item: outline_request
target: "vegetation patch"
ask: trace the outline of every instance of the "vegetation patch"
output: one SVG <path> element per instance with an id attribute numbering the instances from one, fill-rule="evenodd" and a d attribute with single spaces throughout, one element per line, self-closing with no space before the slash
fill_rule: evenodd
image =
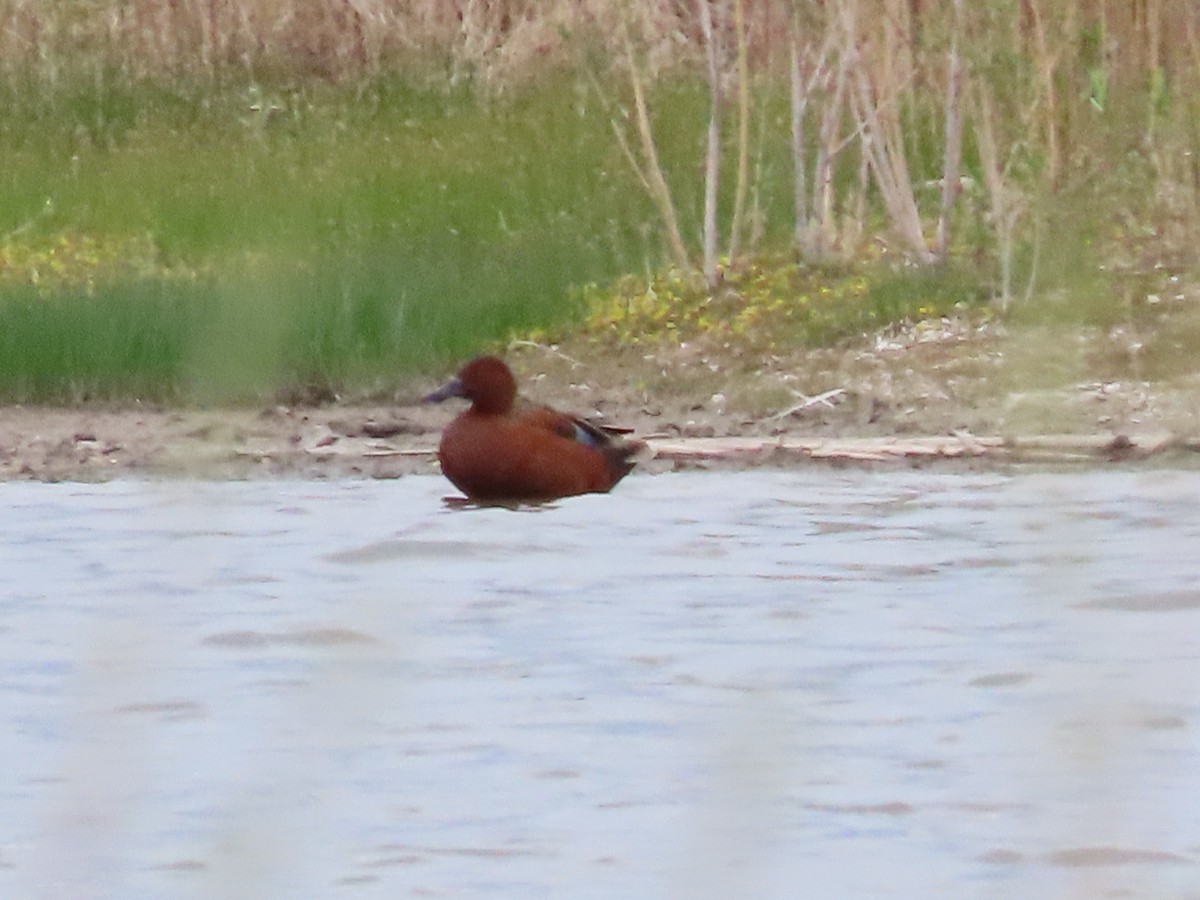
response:
<path id="1" fill-rule="evenodd" d="M 387 80 L 344 88 L 317 84 L 274 90 L 228 85 L 203 93 L 180 89 L 176 105 L 145 107 L 139 85 L 66 83 L 44 89 L 40 124 L 0 129 L 8 170 L 0 182 L 0 339 L 9 349 L 0 365 L 0 401 L 73 403 L 83 399 L 170 402 L 257 402 L 279 395 L 387 394 L 418 370 L 447 365 L 505 332 L 571 317 L 570 285 L 613 276 L 644 257 L 648 205 L 627 180 L 603 122 L 579 115 L 579 97 L 570 87 L 552 86 L 502 104 L 450 93 L 433 95 Z M 120 121 L 93 133 L 71 127 L 82 118 L 96 126 L 111 115 Z M 96 104 L 77 102 L 91 91 L 105 94 Z M 0 95 L 0 103 L 25 104 L 16 94 Z"/>
<path id="2" fill-rule="evenodd" d="M 805 265 L 784 257 L 763 257 L 723 265 L 719 288 L 711 290 L 702 277 L 672 269 L 644 280 L 629 275 L 608 289 L 590 285 L 581 291 L 586 310 L 580 329 L 587 340 L 620 348 L 678 343 L 696 343 L 716 347 L 734 346 L 750 355 L 776 352 L 782 348 L 827 345 L 897 323 L 969 313 L 986 314 L 991 291 L 976 275 L 956 267 L 925 269 L 876 263 L 851 267 Z M 548 333 L 534 332 L 532 339 L 552 339 Z"/>
<path id="3" fill-rule="evenodd" d="M 1200 213 L 1200 40 L 1196 6 L 1179 0 L 1121 3 L 974 3 L 718 1 L 521 0 L 456 6 L 439 0 L 381 0 L 363 7 L 334 0 L 253 0 L 234 6 L 160 0 L 51 0 L 0 7 L 0 336 L 0 401 L 259 402 L 274 397 L 392 396 L 417 371 L 446 367 L 509 334 L 561 334 L 576 325 L 599 346 L 706 344 L 748 356 L 827 344 L 905 322 L 991 308 L 1012 325 L 1133 332 L 1182 302 L 1166 280 L 1195 266 Z M 1132 336 L 1138 360 L 1186 358 L 1194 348 L 1194 327 L 1170 344 Z"/>

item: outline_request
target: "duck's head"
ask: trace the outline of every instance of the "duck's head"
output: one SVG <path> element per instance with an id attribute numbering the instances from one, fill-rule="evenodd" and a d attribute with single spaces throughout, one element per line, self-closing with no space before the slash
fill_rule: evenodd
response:
<path id="1" fill-rule="evenodd" d="M 423 403 L 441 402 L 452 397 L 460 397 L 471 401 L 475 411 L 494 414 L 503 414 L 511 409 L 517 394 L 516 382 L 509 367 L 496 356 L 481 356 L 470 361 L 461 368 L 456 377 L 442 387 L 423 398 Z"/>

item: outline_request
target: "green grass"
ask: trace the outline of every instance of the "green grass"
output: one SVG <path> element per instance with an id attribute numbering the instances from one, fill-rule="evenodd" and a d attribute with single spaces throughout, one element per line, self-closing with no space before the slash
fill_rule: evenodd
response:
<path id="1" fill-rule="evenodd" d="M 177 288 L 144 282 L 122 287 L 118 293 L 98 292 L 92 297 L 68 303 L 46 298 L 33 288 L 7 289 L 0 307 L 0 373 L 3 395 L 12 400 L 31 401 L 79 402 L 95 400 L 169 399 L 179 388 L 180 371 L 188 351 L 187 336 L 203 313 L 203 296 L 188 297 Z"/>
<path id="2" fill-rule="evenodd" d="M 0 402 L 259 402 L 277 396 L 387 395 L 419 370 L 442 369 L 513 334 L 560 334 L 580 324 L 622 341 L 723 334 L 752 348 L 831 342 L 903 319 L 943 314 L 985 302 L 996 266 L 963 262 L 990 259 L 991 244 L 980 198 L 964 200 L 960 241 L 952 264 L 924 272 L 860 261 L 848 270 L 802 267 L 779 251 L 790 246 L 792 222 L 787 95 L 768 83 L 757 88 L 748 198 L 757 245 L 731 266 L 717 295 L 666 270 L 660 219 L 613 137 L 608 110 L 584 78 L 561 73 L 489 101 L 469 90 L 417 89 L 399 78 L 341 84 L 286 76 L 264 87 L 224 73 L 216 80 L 135 80 L 82 65 L 54 80 L 0 83 Z M 1147 176 L 1126 166 L 1105 180 L 1085 179 L 1029 218 L 1045 222 L 1037 262 L 1039 299 L 1013 317 L 1104 324 L 1125 313 L 1099 260 L 1123 231 L 1112 226 L 1110 180 L 1135 200 Z M 701 82 L 684 75 L 658 83 L 651 96 L 656 139 L 686 241 L 696 253 L 702 208 L 704 132 L 709 100 Z M 914 124 L 913 177 L 920 184 L 938 178 L 931 126 Z M 733 114 L 727 113 L 721 196 L 723 245 L 734 191 Z M 1034 235 L 1018 242 L 1017 287 L 1034 271 Z M 850 153 L 837 166 L 838 196 L 858 175 Z M 866 227 L 885 229 L 876 209 Z M 620 97 L 629 89 L 620 83 L 605 89 Z"/>
<path id="3" fill-rule="evenodd" d="M 417 93 L 397 84 L 262 91 L 241 87 L 206 91 L 148 85 L 85 84 L 72 91 L 0 94 L 0 150 L 7 162 L 0 183 L 0 400 L 52 402 L 85 398 L 201 401 L 254 400 L 304 384 L 349 391 L 383 391 L 416 369 L 443 366 L 509 333 L 577 316 L 569 286 L 643 267 L 659 252 L 651 234 L 652 212 L 617 152 L 604 117 L 580 115 L 576 85 L 567 83 L 503 103 L 484 104 L 464 95 Z M 279 108 L 271 115 L 249 109 L 253 103 Z"/>
<path id="4" fill-rule="evenodd" d="M 399 79 L 339 86 L 312 80 L 271 86 L 155 81 L 137 83 L 102 72 L 51 88 L 42 83 L 0 85 L 0 151 L 8 165 L 0 177 L 0 322 L 7 322 L 0 368 L 0 401 L 73 402 L 82 398 L 176 402 L 252 402 L 287 393 L 386 394 L 415 371 L 445 367 L 512 334 L 566 328 L 588 315 L 580 284 L 614 284 L 621 274 L 660 272 L 665 255 L 658 216 L 613 138 L 608 111 L 583 77 L 552 78 L 500 100 L 483 101 L 469 91 L 417 90 Z M 709 101 L 701 83 L 684 78 L 663 83 L 651 97 L 659 150 L 688 242 L 698 248 L 702 198 L 703 132 Z M 773 89 L 762 94 L 764 112 L 753 123 L 751 210 L 761 247 L 787 247 L 791 232 L 791 170 L 785 133 L 786 96 Z M 736 163 L 730 134 L 721 186 L 722 233 L 727 235 Z"/>

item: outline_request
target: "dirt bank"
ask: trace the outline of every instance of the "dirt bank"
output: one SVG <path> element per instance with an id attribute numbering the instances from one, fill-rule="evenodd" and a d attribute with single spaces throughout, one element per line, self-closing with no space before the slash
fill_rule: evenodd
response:
<path id="1" fill-rule="evenodd" d="M 748 356 L 732 347 L 668 344 L 618 349 L 589 340 L 554 346 L 517 343 L 507 353 L 529 398 L 634 428 L 657 453 L 643 467 L 656 472 L 677 465 L 795 464 L 810 458 L 858 460 L 972 458 L 1106 459 L 1194 449 L 1200 436 L 1200 361 L 1150 373 L 1144 358 L 1146 341 L 1121 330 L 1024 331 L 1018 336 L 991 322 L 942 320 L 888 331 L 831 349 Z M 438 471 L 433 454 L 439 430 L 455 410 L 415 402 L 434 382 L 426 381 L 388 403 L 340 403 L 310 408 L 279 406 L 253 410 L 97 409 L 0 408 L 0 478 L 97 481 L 121 477 L 255 478 L 395 477 L 408 473 Z"/>

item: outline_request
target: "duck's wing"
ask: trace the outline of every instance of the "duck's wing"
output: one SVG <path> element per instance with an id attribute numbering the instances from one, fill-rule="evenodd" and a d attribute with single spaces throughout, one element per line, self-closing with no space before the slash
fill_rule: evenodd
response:
<path id="1" fill-rule="evenodd" d="M 580 417 L 570 417 L 570 424 L 574 439 L 580 442 L 602 449 L 613 442 L 614 436 L 596 424 Z"/>
<path id="2" fill-rule="evenodd" d="M 516 415 L 522 423 L 534 425 L 552 432 L 562 437 L 601 449 L 631 433 L 632 429 L 605 425 L 559 411 L 547 406 L 537 405 L 528 405 L 520 408 Z"/>
<path id="3" fill-rule="evenodd" d="M 571 440 L 579 440 L 574 423 L 574 418 L 547 406 L 530 404 L 522 406 L 514 412 L 514 416 L 523 426 L 530 426 L 547 431 Z"/>

